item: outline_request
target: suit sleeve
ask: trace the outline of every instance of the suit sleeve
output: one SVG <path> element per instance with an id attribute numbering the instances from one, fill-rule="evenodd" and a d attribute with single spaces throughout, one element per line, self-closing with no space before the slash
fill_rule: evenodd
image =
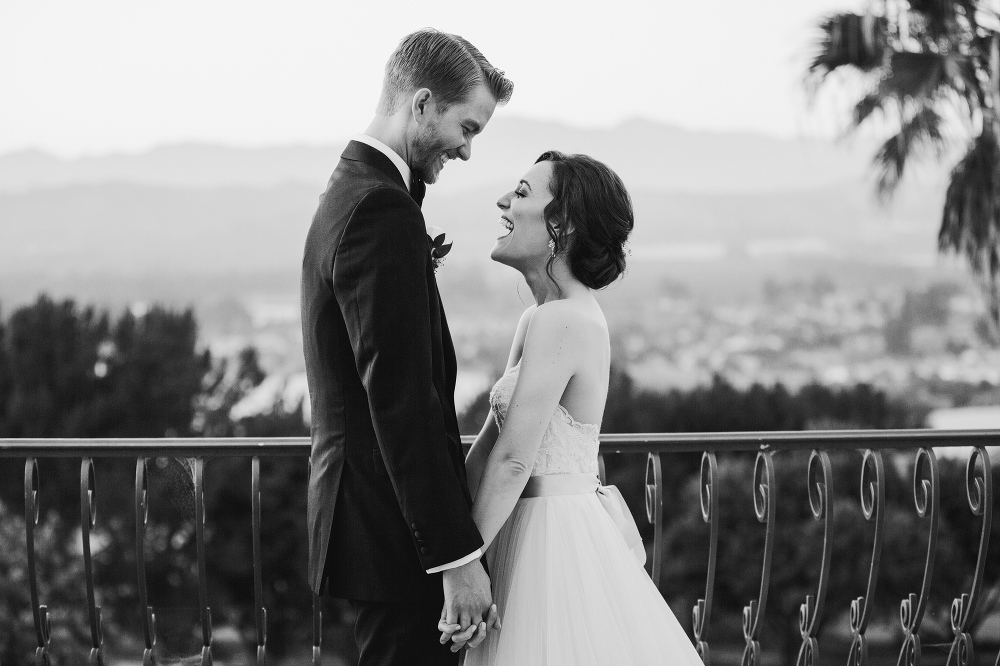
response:
<path id="1" fill-rule="evenodd" d="M 368 395 L 370 411 L 380 450 L 422 566 L 426 570 L 462 559 L 484 544 L 472 518 L 470 507 L 449 448 L 442 402 L 433 381 L 431 328 L 427 274 L 430 259 L 423 219 L 418 207 L 404 191 L 386 187 L 368 192 L 351 215 L 333 261 L 333 287 L 347 326 L 358 370 Z"/>

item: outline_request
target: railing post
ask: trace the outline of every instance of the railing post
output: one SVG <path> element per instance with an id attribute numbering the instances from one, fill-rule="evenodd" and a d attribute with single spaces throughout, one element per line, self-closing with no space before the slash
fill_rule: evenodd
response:
<path id="1" fill-rule="evenodd" d="M 947 661 L 948 666 L 970 666 L 975 663 L 973 641 L 969 632 L 970 626 L 976 616 L 986 558 L 992 526 L 993 490 L 992 468 L 987 450 L 983 446 L 972 449 L 966 471 L 966 494 L 973 515 L 983 517 L 976 567 L 973 581 L 969 592 L 961 595 L 953 600 L 951 608 L 951 624 L 954 636 Z M 982 462 L 982 473 L 980 474 L 977 460 Z"/>
<path id="2" fill-rule="evenodd" d="M 95 499 L 96 485 L 93 463 L 90 458 L 84 457 L 81 463 L 80 489 L 81 505 L 81 535 L 86 584 L 91 641 L 89 660 L 90 666 L 103 666 L 102 644 L 103 640 L 101 621 L 101 610 L 96 601 L 93 566 L 90 539 L 91 530 L 96 524 L 96 503 Z"/>
<path id="3" fill-rule="evenodd" d="M 144 456 L 136 459 L 135 501 L 136 559 L 137 583 L 145 646 L 143 656 L 143 666 L 153 666 L 155 662 L 154 652 L 156 641 L 156 633 L 155 616 L 148 602 L 145 568 L 145 543 L 146 527 L 148 523 L 148 469 Z"/>
<path id="4" fill-rule="evenodd" d="M 710 624 L 716 567 L 719 528 L 718 521 L 719 491 L 717 483 L 718 475 L 718 466 L 716 454 L 710 450 L 702 455 L 700 477 L 700 503 L 703 520 L 709 525 L 710 537 L 705 596 L 698 600 L 692 611 L 693 621 L 693 631 L 696 648 L 704 664 L 709 665 L 710 659 L 708 640 L 708 632 Z"/>
<path id="5" fill-rule="evenodd" d="M 314 593 L 312 604 L 313 634 L 312 657 L 312 666 L 321 666 L 322 662 L 321 648 L 322 640 L 322 620 L 321 599 L 320 595 Z"/>
<path id="6" fill-rule="evenodd" d="M 852 601 L 850 611 L 850 622 L 853 635 L 848 660 L 848 666 L 864 666 L 867 661 L 867 639 L 865 634 L 874 604 L 874 595 L 879 569 L 884 530 L 885 506 L 885 479 L 883 458 L 881 452 L 870 450 L 865 451 L 862 466 L 860 493 L 863 515 L 867 521 L 875 521 L 875 530 L 867 585 L 865 595 Z"/>
<path id="7" fill-rule="evenodd" d="M 923 579 L 919 596 L 911 593 L 900 605 L 900 619 L 905 636 L 898 660 L 898 666 L 918 666 L 921 656 L 921 644 L 919 633 L 929 594 L 937 545 L 939 512 L 939 479 L 936 456 L 930 448 L 920 448 L 917 453 L 914 469 L 914 499 L 918 515 L 922 518 L 929 515 L 930 521 L 927 552 Z"/>
<path id="8" fill-rule="evenodd" d="M 260 479 L 260 459 L 258 455 L 252 458 L 252 525 L 255 616 L 257 647 L 257 666 L 265 666 L 267 662 L 266 652 L 267 632 L 267 615 L 263 600 L 261 536 L 261 502 Z"/>
<path id="9" fill-rule="evenodd" d="M 767 450 L 758 452 L 755 464 L 753 486 L 754 509 L 758 521 L 766 525 L 761 582 L 758 599 L 751 601 L 743 610 L 743 630 L 746 644 L 741 662 L 743 666 L 758 666 L 760 662 L 760 653 L 759 636 L 762 618 L 766 608 L 773 550 L 775 538 L 776 485 L 773 458 L 773 453 Z"/>
<path id="10" fill-rule="evenodd" d="M 39 593 L 37 575 L 34 536 L 34 531 L 39 522 L 38 467 L 35 458 L 28 457 L 25 463 L 24 487 L 25 495 L 24 510 L 27 564 L 32 611 L 37 644 L 34 661 L 35 666 L 49 666 L 51 662 L 48 650 L 50 638 L 50 621 L 46 606 L 39 603 Z"/>
<path id="11" fill-rule="evenodd" d="M 807 595 L 805 603 L 800 606 L 799 627 L 803 642 L 796 661 L 797 666 L 813 666 L 818 660 L 819 649 L 817 635 L 824 607 L 828 584 L 832 545 L 829 535 L 831 506 L 829 496 L 832 474 L 829 456 L 825 451 L 813 450 L 810 456 L 807 474 L 807 483 L 810 505 L 814 518 L 823 521 L 823 541 L 821 567 L 816 595 Z"/>
<path id="12" fill-rule="evenodd" d="M 665 546 L 663 534 L 663 480 L 661 459 L 659 453 L 650 453 L 647 460 L 646 479 L 646 495 L 645 493 L 647 518 L 654 526 L 654 539 L 653 558 L 651 570 L 651 579 L 658 589 L 660 584 L 663 554 Z"/>
<path id="13" fill-rule="evenodd" d="M 204 474 L 204 458 L 198 457 L 195 461 L 195 514 L 196 542 L 198 566 L 199 609 L 203 643 L 201 654 L 201 666 L 211 666 L 212 662 L 211 646 L 212 640 L 211 610 L 208 604 L 205 547 L 205 517 L 203 472 Z"/>

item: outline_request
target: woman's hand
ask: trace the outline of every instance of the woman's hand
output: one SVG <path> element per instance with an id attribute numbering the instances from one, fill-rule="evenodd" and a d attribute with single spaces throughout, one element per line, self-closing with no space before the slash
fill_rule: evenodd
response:
<path id="1" fill-rule="evenodd" d="M 498 610 L 496 604 L 492 604 L 487 619 L 478 625 L 470 625 L 465 631 L 461 631 L 461 624 L 448 624 L 446 618 L 447 611 L 444 607 L 437 629 L 442 632 L 439 643 L 444 644 L 450 641 L 454 642 L 450 649 L 454 653 L 465 647 L 472 649 L 477 647 L 485 640 L 489 629 L 501 630 L 501 625 Z"/>

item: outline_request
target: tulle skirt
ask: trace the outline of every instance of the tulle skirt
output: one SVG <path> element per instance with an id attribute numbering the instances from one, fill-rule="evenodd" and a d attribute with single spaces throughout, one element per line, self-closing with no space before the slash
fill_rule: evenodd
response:
<path id="1" fill-rule="evenodd" d="M 667 664 L 674 666 L 701 666 L 701 661 L 691 642 L 641 565 L 637 562 L 615 524 L 594 492 L 580 494 L 519 499 L 513 512 L 487 552 L 494 597 L 500 611 L 502 630 L 489 632 L 487 640 L 476 649 L 468 650 L 464 666 L 613 666 Z"/>

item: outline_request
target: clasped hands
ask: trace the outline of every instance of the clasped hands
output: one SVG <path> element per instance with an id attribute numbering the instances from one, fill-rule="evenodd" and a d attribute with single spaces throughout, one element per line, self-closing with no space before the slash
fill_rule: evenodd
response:
<path id="1" fill-rule="evenodd" d="M 485 640 L 488 630 L 501 628 L 497 606 L 493 604 L 489 578 L 480 562 L 476 560 L 467 564 L 443 572 L 443 582 L 445 601 L 438 627 L 441 632 L 440 643 L 452 642 L 451 651 L 456 653 L 464 647 L 476 648 Z"/>

